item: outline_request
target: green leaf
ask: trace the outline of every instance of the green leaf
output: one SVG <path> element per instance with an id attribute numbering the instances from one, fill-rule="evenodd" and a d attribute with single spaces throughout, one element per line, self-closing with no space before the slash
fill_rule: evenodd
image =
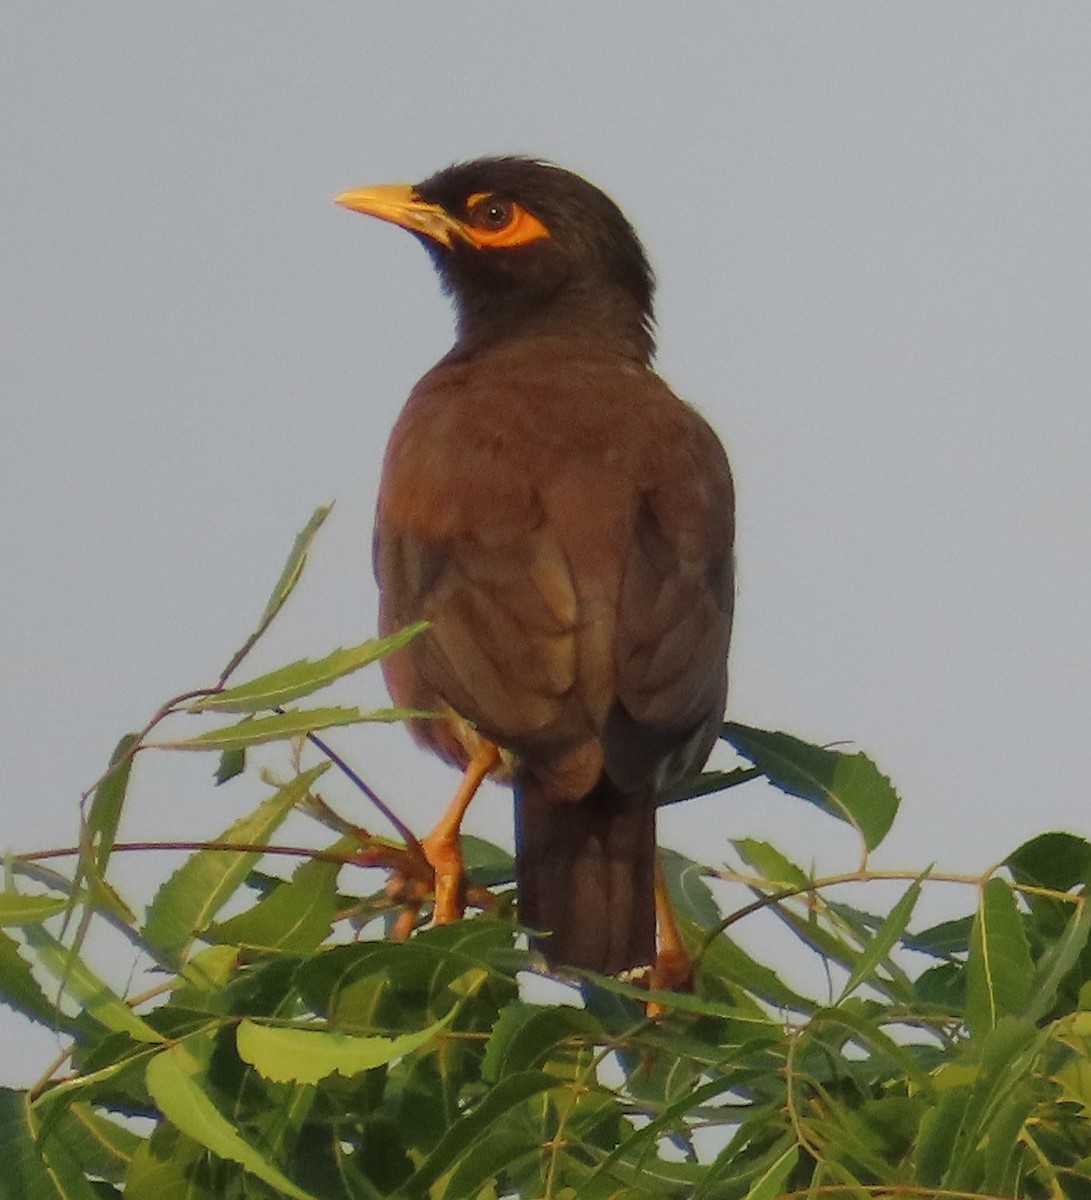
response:
<path id="1" fill-rule="evenodd" d="M 900 1078 L 912 1083 L 917 1090 L 926 1093 L 930 1090 L 930 1082 L 926 1073 L 918 1064 L 910 1050 L 893 1039 L 882 1029 L 880 1021 L 885 1019 L 894 1024 L 895 1020 L 875 1004 L 851 999 L 839 1007 L 818 1010 L 812 1019 L 812 1029 L 819 1030 L 829 1027 L 841 1027 L 850 1034 L 852 1042 L 868 1052 L 873 1061 L 880 1057 L 894 1065 Z"/>
<path id="2" fill-rule="evenodd" d="M 66 947 L 40 926 L 30 926 L 25 933 L 28 945 L 34 950 L 40 963 L 59 981 L 63 981 L 67 990 L 79 1003 L 84 1011 L 110 1030 L 127 1035 L 137 1041 L 152 1044 L 161 1042 L 165 1039 L 144 1020 L 79 957 L 74 957 Z"/>
<path id="3" fill-rule="evenodd" d="M 472 1154 L 465 1155 L 454 1173 L 443 1189 L 444 1200 L 471 1200 L 481 1196 L 496 1197 L 495 1184 L 498 1177 L 520 1159 L 538 1157 L 541 1153 L 541 1138 L 534 1128 L 524 1125 L 518 1127 L 496 1129 L 475 1143 Z M 482 1193 L 482 1187 L 490 1187 L 487 1192 Z"/>
<path id="4" fill-rule="evenodd" d="M 764 876 L 764 880 L 771 888 L 810 888 L 813 884 L 811 877 L 801 868 L 797 866 L 768 842 L 755 839 L 732 839 L 731 843 L 744 862 Z"/>
<path id="5" fill-rule="evenodd" d="M 140 743 L 140 736 L 135 733 L 128 733 L 120 739 L 111 756 L 108 772 L 96 789 L 86 821 L 86 828 L 95 856 L 94 860 L 100 875 L 104 870 L 115 840 L 125 797 L 130 779 L 135 752 Z"/>
<path id="6" fill-rule="evenodd" d="M 50 1136 L 62 1141 L 87 1173 L 120 1184 L 124 1182 L 132 1157 L 143 1142 L 141 1137 L 97 1112 L 87 1103 L 76 1101 L 63 1107 L 50 1129 Z"/>
<path id="7" fill-rule="evenodd" d="M 192 712 L 219 712 L 252 713 L 276 708 L 328 686 L 337 680 L 379 659 L 385 658 L 404 646 L 428 626 L 426 622 L 417 622 L 390 636 L 370 640 L 351 648 L 339 649 L 322 659 L 315 661 L 303 659 L 268 673 L 246 683 L 196 700 L 187 709 Z"/>
<path id="8" fill-rule="evenodd" d="M 259 622 L 259 630 L 264 630 L 280 611 L 301 577 L 311 545 L 318 531 L 333 508 L 333 504 L 317 508 L 305 526 L 296 537 L 282 572 L 270 596 Z"/>
<path id="9" fill-rule="evenodd" d="M 851 824 L 858 830 L 868 850 L 874 850 L 886 835 L 897 813 L 899 799 L 890 781 L 864 753 L 848 754 L 815 746 L 787 734 L 766 731 L 727 721 L 721 734 L 739 753 L 759 767 L 772 783 L 783 791 L 812 803 L 831 815 Z"/>
<path id="10" fill-rule="evenodd" d="M 1005 864 L 1018 884 L 1069 894 L 1077 886 L 1091 884 L 1091 844 L 1076 835 L 1062 832 L 1048 832 L 1025 842 L 1010 855 Z M 1047 940 L 1058 936 L 1069 920 L 1071 904 L 1061 898 L 1030 892 L 1023 897 L 1034 919 L 1035 926 Z"/>
<path id="11" fill-rule="evenodd" d="M 461 840 L 465 869 L 471 882 L 481 887 L 492 887 L 512 883 L 515 878 L 515 861 L 511 852 L 482 839 L 464 833 Z"/>
<path id="12" fill-rule="evenodd" d="M 74 961 L 80 953 L 96 909 L 112 914 L 123 924 L 130 926 L 136 924 L 134 916 L 106 880 L 106 870 L 118 829 L 136 752 L 140 745 L 140 734 L 128 733 L 119 740 L 111 756 L 107 772 L 96 788 L 89 812 L 84 820 L 81 808 L 79 858 L 67 904 L 62 938 L 66 933 L 70 917 L 77 906 L 84 880 L 92 901 L 85 908 L 70 946 L 69 954 Z"/>
<path id="13" fill-rule="evenodd" d="M 745 1200 L 774 1200 L 779 1195 L 785 1183 L 798 1162 L 798 1147 L 793 1145 L 787 1149 L 757 1177 L 746 1193 Z"/>
<path id="14" fill-rule="evenodd" d="M 1049 944 L 1037 963 L 1025 1014 L 1032 1020 L 1039 1020 L 1046 1016 L 1053 1007 L 1062 981 L 1080 960 L 1091 934 L 1091 906 L 1085 898 L 1081 898 L 1060 936 Z"/>
<path id="15" fill-rule="evenodd" d="M 29 1018 L 58 1031 L 68 1031 L 71 1025 L 70 1019 L 50 1000 L 46 997 L 35 978 L 28 963 L 19 952 L 18 944 L 8 935 L 0 932 L 0 1001 Z"/>
<path id="16" fill-rule="evenodd" d="M 161 1121 L 150 1137 L 139 1146 L 134 1154 L 125 1184 L 124 1200 L 224 1200 L 225 1190 L 216 1186 L 215 1173 L 208 1170 L 208 1153 L 203 1146 L 184 1135 L 171 1125 Z M 235 1196 L 235 1191 L 225 1194 Z"/>
<path id="17" fill-rule="evenodd" d="M 400 716 L 390 716 L 391 710 L 380 710 L 367 714 L 357 707 L 333 706 L 306 710 L 291 710 L 261 718 L 246 718 L 232 725 L 214 729 L 188 739 L 164 742 L 146 743 L 150 748 L 195 751 L 223 751 L 244 749 L 250 746 L 304 736 L 308 733 L 331 727 L 342 726 L 368 721 L 383 721 L 400 720 Z"/>
<path id="18" fill-rule="evenodd" d="M 424 1200 L 433 1184 L 443 1175 L 457 1166 L 479 1141 L 499 1123 L 510 1120 L 512 1108 L 534 1095 L 558 1087 L 557 1078 L 541 1072 L 527 1072 L 506 1078 L 490 1091 L 474 1108 L 457 1119 L 419 1168 L 403 1187 L 399 1200 Z"/>
<path id="19" fill-rule="evenodd" d="M 26 895 L 15 892 L 1 892 L 0 897 L 0 926 L 16 926 L 40 923 L 50 917 L 64 911 L 67 901 L 61 898 L 36 895 Z"/>
<path id="20" fill-rule="evenodd" d="M 841 993 L 839 1003 L 849 996 L 855 989 L 870 978 L 875 970 L 883 963 L 906 929 L 921 894 L 921 883 L 926 873 L 912 883 L 883 921 L 855 963 Z"/>
<path id="21" fill-rule="evenodd" d="M 787 1009 L 806 1013 L 814 1010 L 815 1004 L 784 982 L 771 968 L 759 962 L 725 932 L 713 940 L 705 949 L 701 958 L 701 976 L 712 975 L 718 980 L 727 981 L 734 996 L 743 988 L 770 1004 Z M 760 1008 L 755 1004 L 756 1012 Z"/>
<path id="22" fill-rule="evenodd" d="M 302 953 L 316 949 L 329 935 L 337 909 L 336 883 L 341 863 L 313 860 L 299 865 L 291 881 L 282 881 L 266 896 L 251 908 L 210 928 L 205 935 L 208 939 L 233 945 Z M 344 851 L 347 857 L 351 852 L 346 840 Z"/>
<path id="23" fill-rule="evenodd" d="M 261 857 L 261 851 L 224 851 L 206 850 L 193 855 L 161 886 L 149 908 L 143 936 L 166 962 L 176 965 L 181 962 L 182 952 L 196 934 L 207 926 L 229 897 L 234 894 Z M 299 776 L 266 800 L 252 813 L 233 824 L 221 837 L 221 841 L 262 846 L 328 767 L 329 763 L 322 763 Z"/>
<path id="24" fill-rule="evenodd" d="M 950 961 L 954 956 L 968 953 L 970 935 L 973 919 L 972 914 L 967 916 L 942 922 L 916 933 L 906 934 L 903 940 L 904 947 Z"/>
<path id="25" fill-rule="evenodd" d="M 1004 1016 L 1022 1014 L 1028 1004 L 1033 974 L 1033 966 L 1021 917 L 1010 884 L 998 877 L 992 877 L 983 887 L 971 934 L 970 954 L 967 964 L 967 987 L 966 1020 L 976 1037 L 994 1028 Z"/>
<path id="26" fill-rule="evenodd" d="M 729 1076 L 717 1078 L 693 1088 L 687 1088 L 685 1093 L 659 1111 L 654 1118 L 628 1134 L 595 1169 L 583 1183 L 589 1192 L 594 1185 L 605 1184 L 609 1173 L 616 1163 L 634 1161 L 638 1151 L 654 1143 L 665 1134 L 679 1127 L 691 1113 L 733 1088 L 734 1082 Z M 594 1194 L 599 1194 L 596 1186 Z"/>
<path id="27" fill-rule="evenodd" d="M 239 1056 L 265 1078 L 281 1083 L 315 1084 L 334 1073 L 351 1076 L 391 1062 L 431 1044 L 456 1015 L 456 1006 L 441 1020 L 415 1032 L 391 1037 L 379 1036 L 361 1037 L 338 1032 L 267 1026 L 246 1019 L 237 1027 L 236 1042 Z"/>
<path id="28" fill-rule="evenodd" d="M 1004 861 L 1019 882 L 1065 892 L 1082 883 L 1091 883 L 1091 843 L 1079 836 L 1064 832 L 1048 832 L 1031 839 L 1021 845 Z"/>
<path id="29" fill-rule="evenodd" d="M 606 976 L 587 970 L 579 970 L 579 975 L 609 993 L 644 1002 L 653 1002 L 664 1009 L 719 1017 L 753 1029 L 756 1036 L 764 1036 L 770 1028 L 770 1019 L 758 1009 L 734 1005 L 689 994 L 646 988 L 626 982 L 613 976 Z"/>
<path id="30" fill-rule="evenodd" d="M 215 784 L 219 786 L 242 774 L 245 769 L 246 757 L 245 749 L 240 748 L 222 751 L 214 778 Z"/>
<path id="31" fill-rule="evenodd" d="M 0 1193 L 9 1200 L 97 1200 L 95 1190 L 71 1161 L 62 1142 L 52 1140 L 47 1154 L 38 1133 L 27 1093 L 0 1087 L 0 1160 L 1 1164 Z"/>
<path id="32" fill-rule="evenodd" d="M 310 1194 L 298 1187 L 258 1150 L 243 1138 L 215 1107 L 202 1087 L 203 1077 L 200 1061 L 180 1042 L 153 1057 L 147 1066 L 146 1081 L 149 1093 L 166 1118 L 182 1132 L 221 1158 L 235 1162 L 277 1191 L 296 1200 L 315 1200 Z"/>
<path id="33" fill-rule="evenodd" d="M 660 848 L 659 856 L 671 897 L 677 909 L 700 926 L 708 927 L 718 924 L 722 915 L 705 878 L 709 873 L 708 868 L 672 850 Z"/>
<path id="34" fill-rule="evenodd" d="M 501 1009 L 486 1046 L 482 1069 L 483 1079 L 494 1081 L 540 1067 L 559 1045 L 577 1038 L 584 1044 L 592 1044 L 603 1036 L 602 1025 L 586 1010 L 563 1005 L 549 1007 L 528 1005 L 521 1002 L 514 1002 Z"/>
<path id="35" fill-rule="evenodd" d="M 669 805 L 723 791 L 760 777 L 763 773 L 759 768 L 737 768 L 730 770 L 720 770 L 708 771 L 692 776 L 669 788 L 657 800 L 658 807 Z"/>

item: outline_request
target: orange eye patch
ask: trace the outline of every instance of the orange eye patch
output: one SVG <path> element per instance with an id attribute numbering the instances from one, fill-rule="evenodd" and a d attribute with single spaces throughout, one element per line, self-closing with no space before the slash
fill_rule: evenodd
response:
<path id="1" fill-rule="evenodd" d="M 463 232 L 470 242 L 480 248 L 504 248 L 517 246 L 551 236 L 544 224 L 519 204 L 497 193 L 476 193 L 468 197 L 466 204 L 466 218 L 462 225 Z"/>

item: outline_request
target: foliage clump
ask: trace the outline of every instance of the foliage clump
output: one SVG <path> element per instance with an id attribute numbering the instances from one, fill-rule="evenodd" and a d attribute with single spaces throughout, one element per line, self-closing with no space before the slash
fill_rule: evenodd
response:
<path id="1" fill-rule="evenodd" d="M 28 1090 L 0 1089 L 0 1195 L 35 1200 L 292 1197 L 296 1200 L 492 1200 L 512 1196 L 605 1200 L 900 1196 L 1091 1197 L 1091 911 L 1091 843 L 1068 833 L 1043 833 L 980 878 L 942 877 L 969 893 L 964 916 L 912 932 L 916 909 L 935 872 L 873 872 L 867 856 L 887 833 L 898 806 L 893 788 L 865 756 L 824 749 L 787 736 L 728 723 L 723 736 L 749 765 L 703 774 L 669 803 L 762 778 L 855 827 L 863 850 L 858 871 L 825 878 L 790 861 L 768 841 L 738 840 L 733 866 L 702 864 L 665 852 L 664 863 L 696 967 L 694 994 L 650 993 L 613 978 L 574 973 L 561 1002 L 545 999 L 535 978 L 542 968 L 512 916 L 513 861 L 504 849 L 467 838 L 472 897 L 485 911 L 453 926 L 419 929 L 404 943 L 386 936 L 422 889 L 359 888 L 380 866 L 411 882 L 421 874 L 414 835 L 384 807 L 404 841 L 381 841 L 341 819 L 321 797 L 322 776 L 333 766 L 367 787 L 317 734 L 327 728 L 406 714 L 290 706 L 401 645 L 417 630 L 283 668 L 236 687 L 229 679 L 292 592 L 324 509 L 301 534 L 259 625 L 214 686 L 168 701 L 141 732 L 125 736 L 88 800 L 72 874 L 45 865 L 50 855 L 11 856 L 0 919 L 0 1000 L 68 1038 L 66 1056 Z M 297 772 L 216 840 L 195 848 L 139 918 L 108 877 L 134 756 L 151 748 L 219 752 L 218 783 L 237 776 L 251 747 L 276 740 L 292 743 Z M 127 997 L 91 969 L 82 952 L 89 927 L 104 920 L 135 944 L 161 981 L 143 996 Z M 806 990 L 785 980 L 786 964 L 760 961 L 740 937 L 753 920 L 776 920 L 792 935 L 799 959 L 820 963 L 822 986 Z M 273 838 L 291 812 L 305 812 L 328 837 L 318 849 L 277 845 Z M 155 740 L 166 721 L 212 714 L 231 722 L 180 740 Z M 871 885 L 902 879 L 900 898 L 883 913 L 849 902 Z M 728 904 L 718 879 L 749 892 L 746 904 Z M 269 867 L 296 858 L 290 875 Z"/>

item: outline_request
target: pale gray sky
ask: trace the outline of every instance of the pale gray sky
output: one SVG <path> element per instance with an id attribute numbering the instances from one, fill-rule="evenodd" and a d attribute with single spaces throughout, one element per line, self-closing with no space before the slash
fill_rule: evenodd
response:
<path id="1" fill-rule="evenodd" d="M 1091 5 L 1072 3 L 910 3 L 485 4 L 451 5 L 7 5 L 0 30 L 0 729 L 3 769 L 0 842 L 21 850 L 73 840 L 78 793 L 99 773 L 115 740 L 170 695 L 209 682 L 255 621 L 295 533 L 318 503 L 338 499 L 303 585 L 253 669 L 362 640 L 375 626 L 369 528 L 382 446 L 410 385 L 450 344 L 450 317 L 425 255 L 408 235 L 335 209 L 330 197 L 351 185 L 420 179 L 451 160 L 511 151 L 547 157 L 587 175 L 616 198 L 640 230 L 659 273 L 660 370 L 713 421 L 730 451 L 739 487 L 739 599 L 730 708 L 737 720 L 864 747 L 898 783 L 904 805 L 881 862 L 978 870 L 1047 827 L 1088 832 L 1088 725 L 1091 718 Z M 801 804 L 757 789 L 671 811 L 664 841 L 716 862 L 731 836 L 762 836 L 834 870 L 855 862 L 856 843 Z M 128 837 L 209 837 L 247 809 L 259 788 L 209 789 L 210 761 L 141 761 L 123 834 Z M 399 729 L 336 738 L 389 800 L 423 829 L 455 781 L 411 747 Z M 0 1076 L 27 1078 L 54 1052 L 0 1012 L 0 1029 L 20 1031 L 20 1050 L 0 1060 Z M 510 805 L 498 794 L 470 816 L 473 831 L 510 842 Z M 121 867 L 138 892 L 170 862 Z M 382 699 L 376 676 L 347 691 L 365 704 Z M 346 787 L 334 798 L 365 823 L 373 817 Z"/>

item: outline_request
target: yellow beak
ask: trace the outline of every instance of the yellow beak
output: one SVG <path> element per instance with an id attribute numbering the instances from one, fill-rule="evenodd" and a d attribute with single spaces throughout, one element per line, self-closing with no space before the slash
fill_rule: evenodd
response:
<path id="1" fill-rule="evenodd" d="M 440 206 L 421 200 L 411 185 L 385 185 L 343 192 L 333 201 L 349 210 L 373 216 L 426 236 L 449 248 L 456 237 L 464 237 L 463 227 Z"/>

